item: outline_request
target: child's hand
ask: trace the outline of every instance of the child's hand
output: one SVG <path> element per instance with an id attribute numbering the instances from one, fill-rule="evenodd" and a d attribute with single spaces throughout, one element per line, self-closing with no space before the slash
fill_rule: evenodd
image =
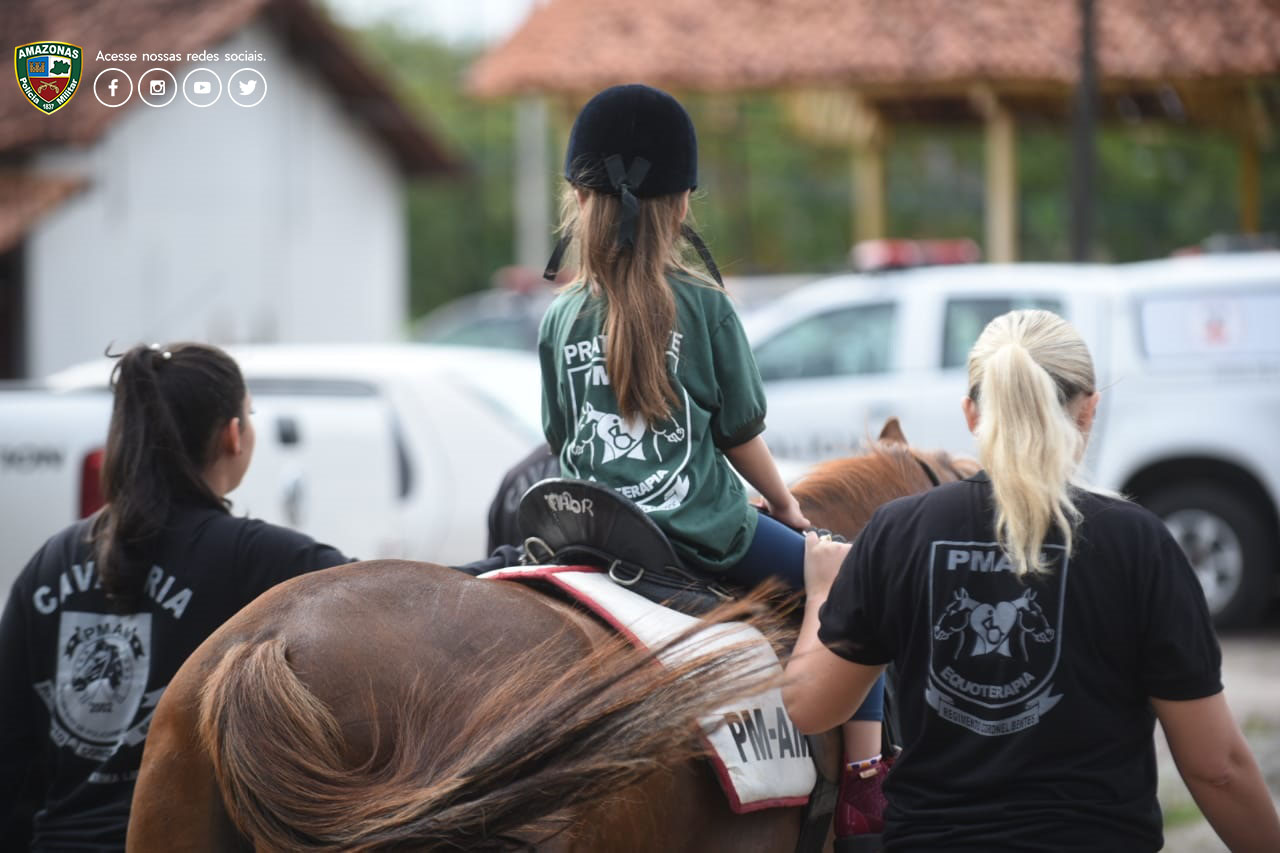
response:
<path id="1" fill-rule="evenodd" d="M 809 598 L 825 598 L 828 594 L 841 565 L 852 547 L 850 543 L 839 543 L 831 541 L 829 537 L 820 537 L 814 532 L 805 533 L 805 552 L 804 567 L 806 594 Z"/>
<path id="2" fill-rule="evenodd" d="M 792 494 L 788 493 L 788 500 L 786 504 L 780 507 L 773 506 L 768 501 L 764 501 L 764 508 L 774 519 L 788 526 L 798 530 L 803 530 L 812 526 L 808 520 L 802 513 L 798 503 Z"/>

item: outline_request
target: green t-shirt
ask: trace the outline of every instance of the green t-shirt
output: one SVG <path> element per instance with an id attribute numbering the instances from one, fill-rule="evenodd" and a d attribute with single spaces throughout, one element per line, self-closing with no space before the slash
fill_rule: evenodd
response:
<path id="1" fill-rule="evenodd" d="M 728 570 L 742 558 L 754 536 L 757 514 L 746 502 L 744 486 L 721 451 L 748 441 L 763 431 L 766 406 L 760 375 L 735 310 L 724 290 L 673 275 L 668 280 L 675 298 L 677 321 L 667 352 L 670 374 L 681 403 L 670 419 L 651 428 L 642 421 L 627 423 L 622 419 L 605 369 L 604 296 L 593 296 L 585 284 L 574 284 L 555 299 L 542 321 L 538 342 L 543 384 L 543 429 L 565 476 L 604 483 L 635 502 L 666 532 L 680 556 L 690 565 L 710 571 Z"/>

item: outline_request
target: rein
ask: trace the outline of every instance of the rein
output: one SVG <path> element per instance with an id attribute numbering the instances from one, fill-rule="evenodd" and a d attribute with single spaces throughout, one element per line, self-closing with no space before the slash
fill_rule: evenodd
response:
<path id="1" fill-rule="evenodd" d="M 919 465 L 931 483 L 933 487 L 937 487 L 941 485 L 940 479 L 932 467 L 922 459 L 913 453 L 912 456 Z"/>

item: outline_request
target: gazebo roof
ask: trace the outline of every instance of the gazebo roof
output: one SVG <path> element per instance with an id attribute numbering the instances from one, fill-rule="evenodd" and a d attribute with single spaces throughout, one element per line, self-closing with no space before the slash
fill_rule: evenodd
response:
<path id="1" fill-rule="evenodd" d="M 873 94 L 964 92 L 969 86 L 986 85 L 996 89 L 1068 90 L 1078 75 L 1079 26 L 1077 4 L 1068 0 L 764 0 L 549 0 L 535 7 L 519 31 L 476 63 L 469 80 L 472 93 L 489 97 L 539 93 L 586 94 L 608 85 L 637 80 L 682 91 L 719 91 L 806 87 L 847 87 Z M 1103 82 L 1118 85 L 1238 80 L 1280 73 L 1280 4 L 1268 0 L 1097 0 L 1098 62 Z"/>

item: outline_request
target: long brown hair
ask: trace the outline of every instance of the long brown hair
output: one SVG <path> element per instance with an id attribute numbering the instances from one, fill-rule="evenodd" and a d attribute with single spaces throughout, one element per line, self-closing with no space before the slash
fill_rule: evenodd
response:
<path id="1" fill-rule="evenodd" d="M 633 246 L 621 245 L 616 237 L 623 204 L 617 196 L 568 184 L 562 196 L 560 232 L 572 235 L 572 248 L 576 250 L 580 280 L 604 293 L 607 305 L 603 329 L 606 340 L 606 370 L 623 419 L 641 419 L 651 425 L 669 417 L 680 401 L 668 373 L 667 350 L 676 322 L 675 300 L 666 276 L 676 271 L 710 286 L 715 284 L 694 272 L 684 260 L 681 227 L 684 193 L 639 199 Z M 583 192 L 581 206 L 576 193 Z"/>
<path id="2" fill-rule="evenodd" d="M 216 433 L 233 418 L 244 416 L 245 384 L 237 364 L 219 348 L 193 342 L 167 346 L 135 346 L 121 355 L 112 372 L 113 407 L 103 461 L 102 486 L 106 504 L 92 524 L 91 535 L 97 575 L 109 598 L 128 608 L 143 588 L 149 551 L 166 522 L 171 505 L 178 500 L 226 511 L 227 503 L 206 484 L 202 471 L 216 456 Z"/>

